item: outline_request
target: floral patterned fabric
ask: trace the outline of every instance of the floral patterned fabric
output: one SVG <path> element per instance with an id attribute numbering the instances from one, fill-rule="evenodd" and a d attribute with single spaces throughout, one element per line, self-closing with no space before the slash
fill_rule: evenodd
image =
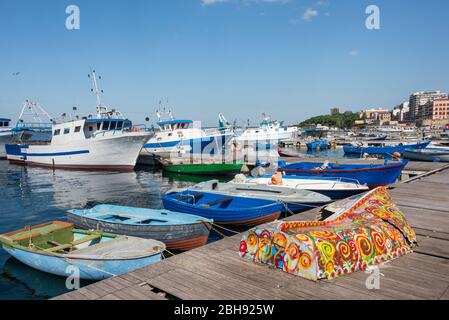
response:
<path id="1" fill-rule="evenodd" d="M 330 279 L 388 261 L 410 252 L 413 245 L 416 241 L 416 235 L 384 186 L 380 187 L 355 200 L 350 207 L 334 214 L 323 222 L 284 222 L 278 221 L 253 228 L 244 234 L 240 244 L 240 255 L 245 258 L 254 262 L 274 266 L 287 272 L 313 280 L 326 278 Z"/>

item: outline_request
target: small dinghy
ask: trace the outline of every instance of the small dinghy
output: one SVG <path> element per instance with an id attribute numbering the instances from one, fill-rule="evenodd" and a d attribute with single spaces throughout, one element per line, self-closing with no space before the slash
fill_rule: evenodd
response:
<path id="1" fill-rule="evenodd" d="M 282 149 L 279 148 L 278 150 L 279 156 L 283 157 L 287 157 L 304 158 L 308 158 L 308 156 L 303 153 Z"/>
<path id="2" fill-rule="evenodd" d="M 449 149 L 445 148 L 424 148 L 426 149 L 414 150 L 404 150 L 403 154 L 404 158 L 411 160 L 425 161 L 440 162 L 449 162 Z"/>
<path id="3" fill-rule="evenodd" d="M 80 278 L 90 280 L 100 280 L 136 270 L 161 260 L 162 253 L 165 248 L 164 244 L 155 240 L 124 236 L 120 236 L 96 231 L 87 231 L 74 229 L 74 225 L 66 222 L 54 221 L 34 226 L 25 228 L 0 235 L 0 242 L 4 250 L 21 262 L 31 267 L 44 272 L 66 277 L 73 274 L 73 269 L 68 267 L 74 266 L 74 270 L 79 270 Z"/>
<path id="4" fill-rule="evenodd" d="M 296 189 L 275 185 L 259 185 L 248 183 L 221 183 L 217 180 L 209 180 L 211 181 L 202 182 L 187 189 L 194 191 L 201 191 L 218 194 L 254 198 L 278 201 L 283 203 L 287 206 L 284 211 L 288 210 L 296 212 L 313 208 L 318 207 L 331 202 L 331 198 L 315 192 L 307 190 Z"/>
<path id="5" fill-rule="evenodd" d="M 169 210 L 202 216 L 211 219 L 220 224 L 227 224 L 253 226 L 272 221 L 278 219 L 281 213 L 285 208 L 283 204 L 275 201 L 242 197 L 204 192 L 196 190 L 186 190 L 181 192 L 168 192 L 162 199 L 164 207 Z"/>
<path id="6" fill-rule="evenodd" d="M 370 145 L 358 144 L 351 145 L 343 147 L 345 154 L 357 154 L 362 155 L 365 153 L 369 154 L 384 155 L 392 155 L 397 152 L 402 154 L 406 150 L 414 150 L 426 148 L 430 143 L 430 141 L 426 141 L 413 144 L 399 144 L 395 146 Z"/>
<path id="7" fill-rule="evenodd" d="M 175 250 L 188 250 L 205 245 L 208 239 L 212 221 L 202 217 L 160 209 L 156 210 L 152 209 L 107 205 L 98 205 L 90 209 L 84 210 L 68 210 L 68 220 L 73 223 L 78 227 L 85 229 L 101 230 L 110 233 L 127 235 L 158 240 L 166 244 L 167 248 Z"/>
<path id="8" fill-rule="evenodd" d="M 324 150 L 329 148 L 329 141 L 327 140 L 315 140 L 315 141 L 307 143 L 306 145 L 309 151 L 310 150 L 314 150 L 318 148 L 321 150 Z"/>
<path id="9" fill-rule="evenodd" d="M 368 191 L 369 187 L 365 185 L 362 185 L 352 180 L 321 177 L 317 177 L 297 176 L 289 175 L 282 177 L 282 183 L 279 187 L 297 190 L 307 190 L 319 193 L 332 199 L 332 200 L 341 199 Z M 260 177 L 246 177 L 246 179 L 242 181 L 238 179 L 235 179 L 230 182 L 237 183 L 243 182 L 246 185 L 250 184 L 255 186 L 259 186 L 263 185 L 268 186 L 272 186 L 272 175 L 264 175 Z"/>

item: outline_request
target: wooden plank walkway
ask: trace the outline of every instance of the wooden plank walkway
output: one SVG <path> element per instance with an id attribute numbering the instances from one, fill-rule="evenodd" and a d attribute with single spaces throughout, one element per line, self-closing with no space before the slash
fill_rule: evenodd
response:
<path id="1" fill-rule="evenodd" d="M 102 281 L 55 298 L 64 300 L 81 299 L 144 299 L 148 300 L 161 299 L 209 299 L 213 300 L 228 299 L 243 299 L 247 300 L 260 299 L 449 299 L 449 169 L 442 171 L 407 184 L 396 184 L 390 192 L 417 233 L 419 242 L 413 253 L 393 261 L 381 269 L 380 290 L 367 290 L 365 283 L 368 275 L 363 272 L 358 272 L 332 280 L 311 281 L 274 269 L 249 262 L 239 257 L 238 250 L 241 235 L 223 239 L 200 248 L 171 257 L 158 263 L 124 275 Z M 315 220 L 319 210 L 313 210 L 290 217 L 287 220 Z"/>

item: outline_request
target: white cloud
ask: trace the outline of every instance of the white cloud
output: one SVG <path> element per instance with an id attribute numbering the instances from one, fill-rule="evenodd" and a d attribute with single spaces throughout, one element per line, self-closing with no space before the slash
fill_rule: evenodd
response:
<path id="1" fill-rule="evenodd" d="M 318 16 L 318 11 L 314 9 L 308 8 L 304 13 L 302 17 L 303 20 L 307 21 L 311 21 L 312 18 Z"/>
<path id="2" fill-rule="evenodd" d="M 240 4 L 260 3 L 264 3 L 283 4 L 287 3 L 291 0 L 201 0 L 202 5 L 206 6 L 207 5 L 211 5 L 219 3 L 232 2 Z"/>
<path id="3" fill-rule="evenodd" d="M 319 0 L 318 2 L 317 0 L 317 5 L 320 6 L 328 6 L 330 5 L 330 1 L 328 0 Z"/>
<path id="4" fill-rule="evenodd" d="M 359 50 L 352 50 L 348 53 L 352 56 L 356 56 L 359 55 L 360 51 L 359 53 Z"/>
<path id="5" fill-rule="evenodd" d="M 227 2 L 229 2 L 229 0 L 201 0 L 203 6 L 204 5 L 210 5 L 218 3 Z"/>

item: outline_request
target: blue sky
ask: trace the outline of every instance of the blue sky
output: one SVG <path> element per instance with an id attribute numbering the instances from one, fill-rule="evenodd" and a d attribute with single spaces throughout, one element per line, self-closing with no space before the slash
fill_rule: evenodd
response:
<path id="1" fill-rule="evenodd" d="M 422 90 L 449 90 L 448 0 L 419 1 L 415 0 L 137 0 L 130 1 L 82 0 L 0 0 L 0 116 L 17 117 L 24 99 L 36 100 L 54 115 L 70 111 L 74 105 L 82 112 L 93 112 L 95 105 L 87 75 L 90 65 L 102 76 L 101 87 L 104 91 L 103 102 L 117 108 L 137 123 L 143 123 L 146 115 L 154 122 L 158 100 L 167 100 L 176 117 L 204 120 L 206 125 L 216 124 L 218 112 L 223 111 L 230 122 L 237 118 L 240 125 L 248 118 L 254 124 L 263 112 L 290 123 L 328 112 L 331 107 L 338 106 L 343 110 L 358 110 L 365 107 L 391 107 L 407 99 L 411 92 Z M 365 29 L 365 8 L 372 3 L 380 7 L 381 30 Z M 81 12 L 81 29 L 69 31 L 65 28 L 66 6 L 77 4 Z"/>

